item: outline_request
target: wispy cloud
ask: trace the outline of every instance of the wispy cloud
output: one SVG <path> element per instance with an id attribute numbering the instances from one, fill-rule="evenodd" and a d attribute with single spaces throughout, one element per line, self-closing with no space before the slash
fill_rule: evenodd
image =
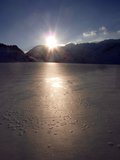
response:
<path id="1" fill-rule="evenodd" d="M 99 31 L 103 33 L 105 36 L 108 32 L 108 31 L 106 27 L 104 26 L 103 26 L 99 28 Z"/>
<path id="2" fill-rule="evenodd" d="M 84 32 L 79 36 L 78 40 L 80 43 L 83 42 L 92 42 L 101 41 L 105 39 L 119 39 L 120 37 L 120 29 L 118 30 L 108 30 L 108 28 L 103 25 L 104 26 L 99 27 L 94 30 L 92 30 L 88 32 Z M 80 38 L 80 42 L 79 40 Z"/>
<path id="3" fill-rule="evenodd" d="M 120 34 L 120 30 L 118 30 L 117 33 Z"/>
<path id="4" fill-rule="evenodd" d="M 89 32 L 85 32 L 83 33 L 83 37 L 91 37 L 96 36 L 96 31 L 91 31 Z"/>

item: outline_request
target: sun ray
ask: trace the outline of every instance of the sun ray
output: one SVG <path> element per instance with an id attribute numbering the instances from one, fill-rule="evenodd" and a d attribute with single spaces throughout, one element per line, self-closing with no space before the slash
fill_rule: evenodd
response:
<path id="1" fill-rule="evenodd" d="M 54 35 L 48 35 L 50 36 L 46 37 L 46 45 L 47 45 L 49 49 L 53 49 L 57 47 L 57 41 Z"/>

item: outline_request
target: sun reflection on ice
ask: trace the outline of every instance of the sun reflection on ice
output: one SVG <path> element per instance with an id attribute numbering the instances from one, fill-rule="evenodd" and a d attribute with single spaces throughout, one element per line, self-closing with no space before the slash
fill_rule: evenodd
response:
<path id="1" fill-rule="evenodd" d="M 54 88 L 62 88 L 63 87 L 63 83 L 61 78 L 57 77 L 50 77 L 52 78 L 47 78 L 47 82 L 51 84 L 50 85 Z"/>

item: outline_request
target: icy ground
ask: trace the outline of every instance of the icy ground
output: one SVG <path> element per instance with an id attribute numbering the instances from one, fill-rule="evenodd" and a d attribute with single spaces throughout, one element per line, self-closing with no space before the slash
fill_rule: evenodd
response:
<path id="1" fill-rule="evenodd" d="M 12 64 L 8 63 L 9 64 L 0 64 L 0 159 L 3 160 L 105 160 L 120 160 L 120 66 L 104 65 L 93 65 L 67 64 L 45 63 L 16 63 Z"/>

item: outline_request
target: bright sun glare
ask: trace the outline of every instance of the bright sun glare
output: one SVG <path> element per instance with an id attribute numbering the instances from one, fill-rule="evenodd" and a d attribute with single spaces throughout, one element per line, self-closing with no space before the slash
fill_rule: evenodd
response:
<path id="1" fill-rule="evenodd" d="M 47 37 L 46 40 L 46 45 L 47 45 L 49 49 L 53 49 L 57 47 L 57 41 L 55 37 L 56 36 L 51 35 Z"/>

